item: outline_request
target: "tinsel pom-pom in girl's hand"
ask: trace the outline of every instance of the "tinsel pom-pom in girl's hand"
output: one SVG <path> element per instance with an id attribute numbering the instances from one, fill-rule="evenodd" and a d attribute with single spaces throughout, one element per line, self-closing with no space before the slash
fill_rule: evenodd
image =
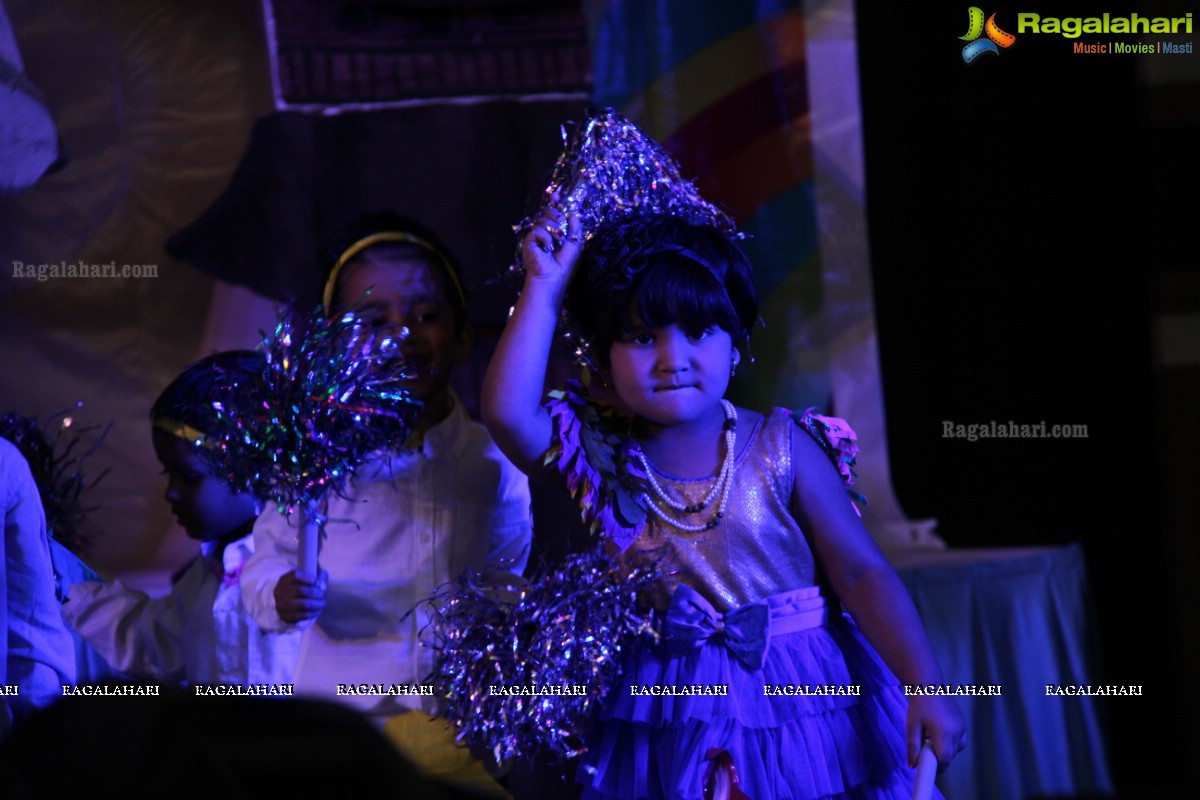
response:
<path id="1" fill-rule="evenodd" d="M 498 762 L 545 750 L 567 760 L 583 752 L 583 736 L 617 675 L 621 652 L 642 638 L 658 636 L 651 616 L 638 611 L 637 596 L 661 576 L 657 568 L 622 569 L 601 545 L 589 551 L 567 557 L 524 586 L 497 586 L 469 571 L 433 595 L 426 605 L 430 621 L 422 639 L 437 652 L 432 682 L 443 699 L 443 715 L 458 729 L 458 739 L 488 750 Z"/>
<path id="2" fill-rule="evenodd" d="M 582 124 L 561 129 L 564 145 L 543 195 L 543 205 L 553 205 L 567 215 L 579 215 L 583 236 L 588 237 L 603 223 L 635 214 L 655 214 L 677 216 L 696 224 L 711 225 L 727 233 L 734 233 L 737 225 L 729 215 L 701 197 L 692 182 L 682 177 L 678 162 L 662 145 L 645 134 L 637 125 L 611 109 L 605 109 L 593 115 Z M 521 242 L 536 223 L 541 208 L 516 226 L 517 241 Z M 515 269 L 521 270 L 519 247 Z"/>

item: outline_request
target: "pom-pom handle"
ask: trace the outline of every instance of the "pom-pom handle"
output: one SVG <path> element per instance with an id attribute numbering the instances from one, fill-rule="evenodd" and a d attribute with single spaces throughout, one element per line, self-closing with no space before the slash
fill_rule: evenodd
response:
<path id="1" fill-rule="evenodd" d="M 934 781 L 936 776 L 938 761 L 930 745 L 929 740 L 925 740 L 918 756 L 913 792 L 912 796 L 913 800 L 931 800 L 933 793 Z"/>
<path id="2" fill-rule="evenodd" d="M 308 504 L 302 509 L 299 533 L 297 576 L 309 580 L 315 581 L 319 573 L 318 557 L 321 528 L 324 520 L 313 504 Z"/>

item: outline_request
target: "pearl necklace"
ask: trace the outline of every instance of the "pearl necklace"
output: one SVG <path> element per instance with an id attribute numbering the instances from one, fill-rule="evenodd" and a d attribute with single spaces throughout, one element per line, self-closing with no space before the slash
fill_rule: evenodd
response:
<path id="1" fill-rule="evenodd" d="M 725 449 L 723 462 L 715 481 L 706 496 L 695 504 L 688 504 L 669 496 L 656 479 L 654 469 L 640 447 L 634 451 L 646 474 L 651 488 L 659 501 L 668 508 L 688 514 L 697 513 L 707 507 L 720 494 L 720 500 L 714 516 L 704 524 L 691 524 L 675 518 L 645 491 L 638 498 L 648 510 L 664 522 L 682 531 L 691 532 L 701 532 L 715 527 L 722 519 L 726 510 L 732 481 L 736 436 L 737 411 L 731 403 L 722 398 L 721 403 L 725 413 L 724 433 Z"/>

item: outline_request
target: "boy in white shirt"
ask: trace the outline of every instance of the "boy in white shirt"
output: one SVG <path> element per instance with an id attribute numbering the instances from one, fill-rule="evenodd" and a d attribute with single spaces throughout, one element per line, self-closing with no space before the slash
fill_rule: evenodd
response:
<path id="1" fill-rule="evenodd" d="M 407 329 L 401 345 L 410 393 L 424 405 L 413 435 L 361 467 L 343 495 L 329 497 L 320 556 L 321 580 L 310 581 L 296 575 L 298 515 L 286 518 L 269 508 L 255 524 L 256 552 L 241 576 L 248 609 L 263 629 L 283 631 L 304 627 L 304 638 L 295 678 L 297 694 L 331 698 L 356 708 L 387 728 L 394 742 L 426 771 L 493 791 L 495 787 L 462 749 L 454 750 L 452 731 L 443 723 L 429 724 L 427 715 L 437 712 L 436 698 L 419 686 L 432 669 L 432 652 L 418 641 L 427 618 L 417 607 L 436 588 L 466 570 L 523 572 L 533 531 L 527 478 L 499 451 L 481 424 L 471 421 L 449 384 L 451 369 L 466 358 L 472 342 L 459 268 L 451 253 L 432 232 L 411 220 L 387 212 L 363 218 L 347 235 L 327 281 L 324 299 L 327 314 L 353 308 L 356 314 L 394 333 Z"/>

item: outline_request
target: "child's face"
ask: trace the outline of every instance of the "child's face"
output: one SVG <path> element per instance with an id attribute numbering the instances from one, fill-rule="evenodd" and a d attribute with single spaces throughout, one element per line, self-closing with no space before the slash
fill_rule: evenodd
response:
<path id="1" fill-rule="evenodd" d="M 441 272 L 420 259 L 397 256 L 375 256 L 359 260 L 348 266 L 338 285 L 337 299 L 343 308 L 357 305 L 360 315 L 396 331 L 406 327 L 410 334 L 402 341 L 401 350 L 412 378 L 406 383 L 414 397 L 425 403 L 426 414 L 435 414 L 444 407 L 452 367 L 466 358 L 470 345 L 470 330 L 466 325 L 460 326 L 447 295 Z"/>
<path id="2" fill-rule="evenodd" d="M 730 334 L 719 327 L 711 327 L 698 336 L 690 335 L 675 323 L 659 328 L 650 328 L 635 318 L 630 333 L 625 334 L 612 345 L 610 352 L 612 382 L 617 395 L 626 408 L 648 422 L 665 427 L 701 420 L 718 406 L 727 389 L 736 355 Z"/>
<path id="3" fill-rule="evenodd" d="M 185 440 L 156 428 L 152 432 L 153 448 L 167 478 L 167 487 L 164 495 L 178 522 L 190 538 L 203 541 L 225 538 L 245 527 L 258 516 L 257 503 L 251 495 L 232 492 L 221 479 L 214 475 L 206 462 L 195 450 L 193 445 Z"/>

